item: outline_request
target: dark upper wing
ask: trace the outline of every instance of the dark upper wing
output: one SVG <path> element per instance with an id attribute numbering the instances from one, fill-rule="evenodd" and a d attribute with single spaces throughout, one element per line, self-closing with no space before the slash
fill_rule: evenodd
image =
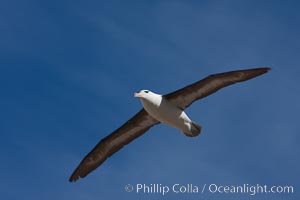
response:
<path id="1" fill-rule="evenodd" d="M 100 141 L 88 155 L 83 159 L 79 165 L 75 170 L 69 179 L 70 182 L 75 182 L 79 177 L 83 178 L 84 177 L 103 163 L 106 159 L 119 150 L 125 145 L 127 144 L 144 133 L 154 125 L 160 123 L 153 118 L 143 109 L 140 111 L 123 125 L 111 134 L 106 137 Z"/>
<path id="2" fill-rule="evenodd" d="M 195 101 L 199 99 L 203 98 L 217 91 L 222 88 L 235 83 L 245 81 L 251 79 L 255 77 L 263 74 L 270 70 L 270 68 L 258 68 L 254 69 L 251 69 L 235 71 L 211 75 L 197 82 L 187 86 L 174 92 L 168 94 L 163 97 L 172 102 L 176 105 L 182 109 L 185 109 Z"/>

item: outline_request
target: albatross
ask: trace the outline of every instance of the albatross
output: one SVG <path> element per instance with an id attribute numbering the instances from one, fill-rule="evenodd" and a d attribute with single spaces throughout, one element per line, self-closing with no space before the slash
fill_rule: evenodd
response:
<path id="1" fill-rule="evenodd" d="M 194 102 L 216 92 L 220 89 L 238 82 L 240 82 L 248 80 L 268 72 L 271 68 L 255 68 L 251 69 L 233 71 L 211 75 L 199 81 L 178 90 L 165 95 L 157 94 L 149 90 L 142 90 L 138 93 L 134 93 L 134 96 L 140 99 L 143 106 L 143 108 L 124 124 L 112 133 L 104 138 L 86 155 L 72 174 L 69 179 L 70 182 L 74 182 L 80 178 L 84 177 L 101 165 L 106 159 L 118 151 L 125 145 L 129 143 L 143 134 L 153 126 L 162 123 L 169 125 L 178 129 L 185 135 L 191 137 L 199 136 L 202 127 L 190 119 L 184 111 L 189 106 Z"/>

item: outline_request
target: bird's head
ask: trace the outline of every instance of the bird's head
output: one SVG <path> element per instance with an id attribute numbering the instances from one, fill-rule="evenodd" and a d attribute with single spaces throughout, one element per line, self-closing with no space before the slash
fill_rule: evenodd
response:
<path id="1" fill-rule="evenodd" d="M 140 92 L 136 93 L 134 93 L 134 97 L 136 97 L 142 99 L 147 99 L 147 97 L 148 97 L 154 94 L 154 93 L 149 90 L 141 90 Z"/>
<path id="2" fill-rule="evenodd" d="M 155 93 L 149 90 L 142 90 L 138 93 L 134 93 L 134 96 L 138 98 L 143 102 L 141 103 L 149 102 L 156 105 L 159 105 L 162 99 L 162 95 L 158 94 Z"/>

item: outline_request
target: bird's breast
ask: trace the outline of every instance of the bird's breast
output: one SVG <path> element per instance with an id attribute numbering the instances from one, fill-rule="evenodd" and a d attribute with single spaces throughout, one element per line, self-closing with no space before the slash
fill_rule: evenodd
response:
<path id="1" fill-rule="evenodd" d="M 153 117 L 159 121 L 169 124 L 171 123 L 179 120 L 181 115 L 183 111 L 171 103 L 164 99 L 162 99 L 160 103 L 161 104 L 159 104 L 145 100 L 142 101 L 143 106 L 146 111 Z"/>

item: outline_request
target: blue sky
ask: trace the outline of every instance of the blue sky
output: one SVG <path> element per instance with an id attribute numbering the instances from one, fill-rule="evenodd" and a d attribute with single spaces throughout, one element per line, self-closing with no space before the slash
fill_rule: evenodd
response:
<path id="1" fill-rule="evenodd" d="M 298 199 L 300 184 L 299 135 L 300 65 L 299 54 L 300 50 L 299 3 L 295 1 L 128 1 L 38 1 L 2 0 L 0 4 L 0 129 L 1 183 L 0 187 L 1 199 L 117 199 L 160 199 L 162 195 L 127 193 L 123 190 L 126 184 L 157 183 L 168 185 L 189 183 L 197 185 L 210 184 L 235 185 L 242 184 L 293 185 L 295 194 L 257 195 L 252 199 Z M 157 126 L 110 158 L 99 168 L 87 177 L 75 183 L 69 183 L 67 179 L 79 162 L 99 140 L 117 128 L 141 108 L 140 102 L 133 97 L 133 93 L 145 88 L 164 94 L 196 81 L 210 74 L 239 69 L 272 66 L 272 72 L 255 79 L 229 87 L 192 105 L 187 112 L 192 119 L 203 126 L 202 133 L 198 138 L 187 138 L 177 130 L 163 125 Z M 202 198 L 223 199 L 249 199 L 247 195 L 206 194 L 167 194 L 163 199 L 198 199 Z"/>

